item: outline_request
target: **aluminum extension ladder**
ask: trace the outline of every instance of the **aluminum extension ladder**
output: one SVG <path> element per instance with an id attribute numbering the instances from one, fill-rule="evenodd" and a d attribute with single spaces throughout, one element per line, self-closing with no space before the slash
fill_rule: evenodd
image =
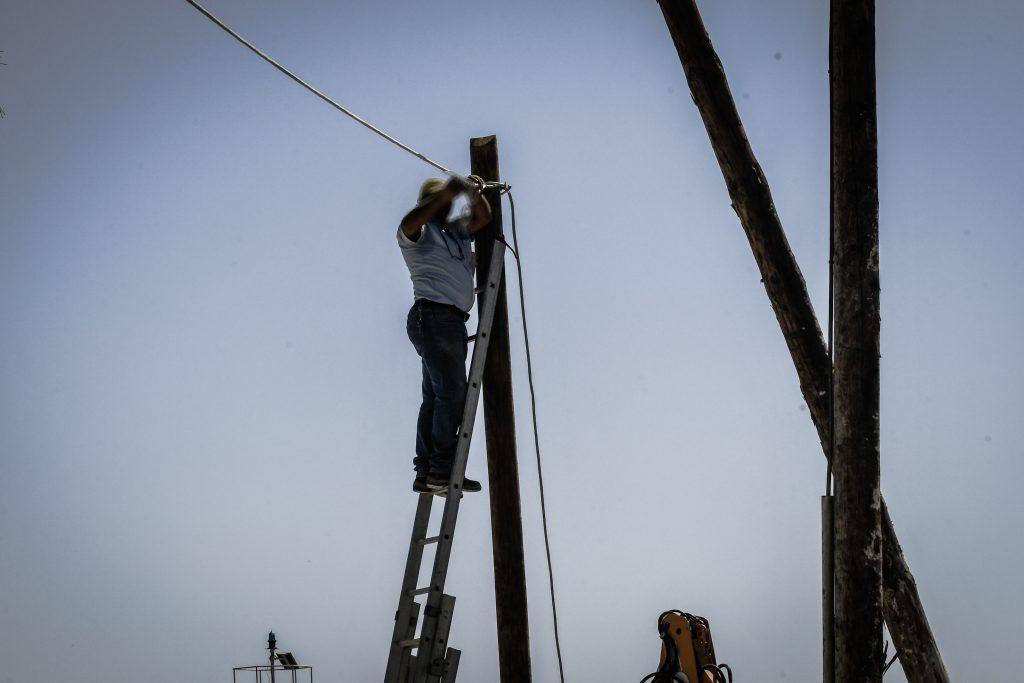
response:
<path id="1" fill-rule="evenodd" d="M 494 241 L 476 334 L 470 339 L 475 341 L 469 373 L 466 397 L 449 488 L 438 533 L 434 536 L 427 535 L 431 509 L 435 494 L 425 493 L 419 495 L 385 676 L 384 683 L 455 683 L 461 651 L 447 646 L 455 597 L 444 593 L 445 584 L 474 424 L 481 391 L 482 378 L 504 262 L 505 243 L 499 239 Z M 434 561 L 429 586 L 417 587 L 424 549 L 427 545 L 435 545 Z M 426 595 L 425 606 L 415 600 L 419 595 Z M 418 637 L 415 632 L 422 612 L 422 622 Z"/>

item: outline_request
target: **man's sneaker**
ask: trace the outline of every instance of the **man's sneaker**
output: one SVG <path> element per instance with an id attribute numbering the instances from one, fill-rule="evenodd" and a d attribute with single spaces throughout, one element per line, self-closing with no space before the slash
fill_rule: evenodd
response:
<path id="1" fill-rule="evenodd" d="M 427 482 L 428 476 L 416 476 L 413 483 L 413 491 L 417 493 L 434 493 L 441 489 L 437 487 L 430 487 Z"/>
<path id="2" fill-rule="evenodd" d="M 449 489 L 449 475 L 439 475 L 431 474 L 426 477 L 425 484 L 432 492 Z M 463 492 L 478 492 L 482 490 L 480 482 L 468 478 L 464 478 L 462 488 Z"/>

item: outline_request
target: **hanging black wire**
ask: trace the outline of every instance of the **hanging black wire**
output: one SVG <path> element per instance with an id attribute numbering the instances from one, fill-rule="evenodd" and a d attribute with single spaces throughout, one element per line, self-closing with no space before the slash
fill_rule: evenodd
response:
<path id="1" fill-rule="evenodd" d="M 555 646 L 561 683 L 565 683 L 564 671 L 560 640 L 556 602 L 556 594 L 548 526 L 537 414 L 531 351 L 528 331 L 527 316 L 522 269 L 516 226 L 515 204 L 510 187 L 506 185 L 500 192 L 509 198 L 512 237 L 513 245 L 508 246 L 515 259 L 518 285 L 518 291 L 523 330 L 524 341 L 531 406 L 531 414 L 540 498 L 543 532 L 549 582 Z"/>

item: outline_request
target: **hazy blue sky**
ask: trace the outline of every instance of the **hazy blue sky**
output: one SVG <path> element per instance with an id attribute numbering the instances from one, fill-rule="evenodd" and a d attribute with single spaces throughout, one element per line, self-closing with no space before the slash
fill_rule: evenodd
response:
<path id="1" fill-rule="evenodd" d="M 324 681 L 369 681 L 382 676 L 415 499 L 409 488 L 420 367 L 403 328 L 412 293 L 393 232 L 430 168 L 350 122 L 244 50 L 183 2 L 0 0 L 0 107 L 0 317 L 0 585 L 1 683 L 227 681 L 232 666 L 259 662 L 268 628 Z M 214 12 L 328 93 L 442 163 L 467 171 L 469 136 L 497 133 L 504 177 L 516 187 L 567 672 L 570 681 L 636 682 L 658 664 L 656 616 L 677 607 L 710 617 L 718 651 L 744 681 L 812 681 L 819 672 L 819 502 L 825 465 L 786 350 L 656 2 L 372 2 L 209 0 Z M 879 2 L 878 31 L 882 310 L 883 491 L 953 678 L 1011 680 L 1024 606 L 1020 489 L 1022 474 L 1022 170 L 1019 2 Z M 823 316 L 827 283 L 827 2 L 716 0 L 701 7 L 816 305 Z M 496 680 L 496 645 L 487 501 L 466 499 L 448 587 L 459 598 L 451 641 L 464 651 L 460 681 Z M 512 312 L 513 342 L 535 681 L 556 681 L 518 313 Z M 468 473 L 486 476 L 480 438 Z"/>

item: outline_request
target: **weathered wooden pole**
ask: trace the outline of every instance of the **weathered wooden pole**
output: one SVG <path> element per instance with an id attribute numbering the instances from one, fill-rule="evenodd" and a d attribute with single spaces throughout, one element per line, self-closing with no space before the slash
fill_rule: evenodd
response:
<path id="1" fill-rule="evenodd" d="M 532 680 L 523 540 L 511 372 L 506 283 L 504 274 L 500 283 L 483 378 L 483 401 L 490 499 L 500 679 L 501 683 L 528 683 Z M 484 281 L 495 239 L 502 234 L 501 200 L 497 188 L 484 192 L 492 208 L 493 217 L 490 225 L 476 235 L 478 281 Z M 488 182 L 500 180 L 496 136 L 470 139 L 471 171 Z"/>
<path id="2" fill-rule="evenodd" d="M 659 0 L 685 72 L 693 99 L 699 109 L 725 180 L 733 207 L 739 218 L 761 273 L 763 283 L 792 356 L 803 393 L 812 414 L 824 419 L 814 419 L 818 434 L 827 455 L 828 441 L 828 389 L 829 361 L 821 330 L 806 290 L 804 279 L 792 253 L 775 208 L 768 183 L 747 139 L 722 66 L 702 22 L 694 0 Z"/>
<path id="3" fill-rule="evenodd" d="M 834 539 L 835 553 L 836 677 L 839 682 L 879 683 L 885 662 L 882 645 L 882 552 L 879 431 L 879 372 L 880 342 L 878 196 L 874 13 L 874 0 L 832 0 L 830 20 L 832 201 L 834 209 L 835 269 L 835 450 L 832 461 L 835 486 Z"/>
<path id="4" fill-rule="evenodd" d="M 829 366 L 828 353 L 801 273 L 793 255 L 772 201 L 769 186 L 749 145 L 719 59 L 706 32 L 694 0 L 659 0 L 693 97 L 717 156 L 734 209 L 738 214 L 793 361 L 805 401 L 826 457 L 829 457 L 828 406 Z M 903 556 L 883 498 L 882 513 L 884 588 L 883 612 L 907 679 L 913 683 L 948 683 L 949 679 L 932 633 L 909 566 Z"/>

